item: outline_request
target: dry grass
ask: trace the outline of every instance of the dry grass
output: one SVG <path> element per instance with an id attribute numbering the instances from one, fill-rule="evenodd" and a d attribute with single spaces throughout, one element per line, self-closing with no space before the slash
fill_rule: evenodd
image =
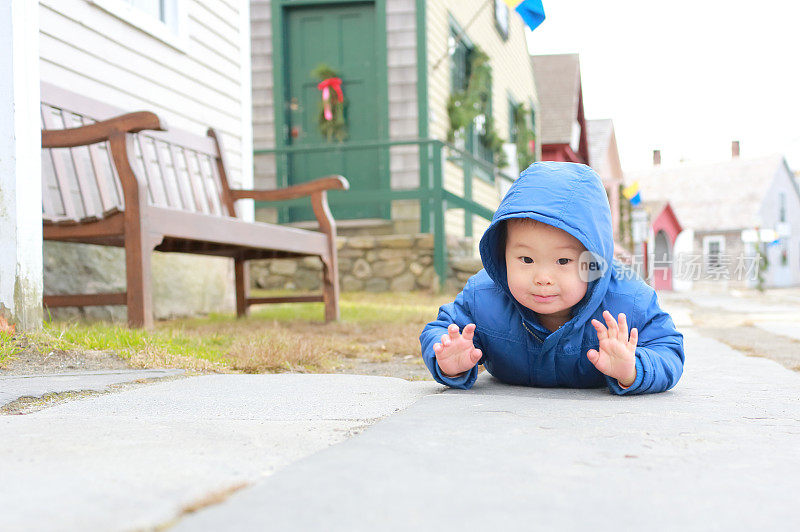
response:
<path id="1" fill-rule="evenodd" d="M 324 324 L 322 305 L 318 303 L 267 305 L 254 308 L 249 317 L 239 321 L 230 315 L 214 315 L 202 318 L 159 322 L 153 331 L 131 331 L 122 324 L 67 322 L 54 322 L 47 324 L 44 331 L 31 335 L 17 335 L 13 341 L 0 344 L 0 367 L 16 357 L 21 349 L 45 357 L 54 352 L 85 353 L 104 353 L 124 359 L 130 366 L 139 368 L 176 367 L 199 371 L 259 373 L 292 372 L 330 372 L 339 370 L 351 361 L 388 362 L 397 359 L 419 358 L 419 335 L 424 325 L 435 318 L 439 305 L 454 299 L 452 294 L 345 293 L 341 299 L 341 321 Z"/>

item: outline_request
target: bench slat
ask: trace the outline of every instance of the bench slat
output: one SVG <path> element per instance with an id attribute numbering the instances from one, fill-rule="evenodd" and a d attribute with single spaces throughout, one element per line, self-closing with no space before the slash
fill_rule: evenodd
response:
<path id="1" fill-rule="evenodd" d="M 94 169 L 91 163 L 91 156 L 87 146 L 69 148 L 69 152 L 81 202 L 83 208 L 84 214 L 81 218 L 96 219 L 103 209 L 95 180 Z M 83 117 L 77 115 L 69 114 L 65 117 L 65 126 L 72 127 L 79 127 L 83 125 Z"/>
<path id="2" fill-rule="evenodd" d="M 200 155 L 194 151 L 188 151 L 189 167 L 194 178 L 199 184 L 205 204 L 208 208 L 208 212 L 217 216 L 221 215 L 213 198 L 213 192 L 208 181 L 201 171 Z"/>
<path id="3" fill-rule="evenodd" d="M 226 213 L 220 200 L 220 192 L 218 183 L 211 170 L 211 166 L 209 162 L 209 156 L 202 154 L 198 154 L 199 172 L 207 186 L 210 201 L 211 201 L 214 207 L 214 213 L 220 216 L 225 216 Z"/>
<path id="4" fill-rule="evenodd" d="M 114 191 L 113 184 L 109 184 L 109 176 L 113 181 L 113 174 L 109 167 L 103 165 L 103 161 L 108 161 L 107 157 L 103 154 L 100 145 L 96 144 L 92 144 L 89 148 L 89 154 L 92 166 L 94 170 L 95 181 L 98 187 L 101 203 L 101 207 L 104 212 L 119 204 L 118 199 L 113 196 Z M 87 125 L 94 122 L 84 116 L 82 123 Z"/>
<path id="5" fill-rule="evenodd" d="M 165 163 L 167 170 L 170 174 L 170 182 L 173 183 L 177 191 L 182 210 L 191 212 L 195 211 L 194 202 L 191 191 L 183 179 L 179 170 L 176 151 L 172 145 L 168 143 L 163 143 L 162 148 L 162 157 Z"/>
<path id="6" fill-rule="evenodd" d="M 144 180 L 148 195 L 148 203 L 154 205 L 162 205 L 162 201 L 158 201 L 157 191 L 156 188 L 153 184 L 153 180 L 149 174 L 149 170 L 145 162 L 145 156 L 142 148 L 141 139 L 142 141 L 141 135 L 133 135 L 134 159 L 136 167 L 133 172 L 140 178 Z"/>
<path id="7" fill-rule="evenodd" d="M 61 203 L 64 209 L 64 214 L 67 218 L 75 220 L 80 218 L 73 201 L 70 183 L 68 178 L 66 166 L 63 159 L 63 149 L 48 149 Z M 60 119 L 62 118 L 61 111 L 54 108 L 48 107 L 43 112 L 43 120 L 47 129 L 63 129 L 63 123 L 57 124 L 54 117 L 54 113 Z"/>
<path id="8" fill-rule="evenodd" d="M 55 172 L 53 168 L 51 155 L 48 150 L 42 149 L 41 153 L 42 173 L 42 179 L 43 219 L 46 221 L 57 217 L 59 212 L 64 212 L 58 191 L 57 183 L 55 181 Z M 56 205 L 57 201 L 58 207 Z"/>
<path id="9" fill-rule="evenodd" d="M 179 194 L 176 181 L 173 176 L 167 170 L 167 166 L 164 160 L 164 154 L 161 146 L 164 143 L 153 138 L 153 144 L 156 161 L 160 173 L 162 177 L 162 182 L 164 186 L 167 201 L 168 205 L 178 209 L 185 208 Z"/>
<path id="10" fill-rule="evenodd" d="M 161 167 L 158 161 L 156 139 L 148 135 L 142 135 L 141 133 L 138 135 L 142 140 L 145 156 L 145 161 L 150 173 L 150 177 L 154 180 L 153 186 L 158 190 L 157 194 L 161 199 L 163 205 L 176 208 L 175 204 L 171 202 L 167 184 L 166 175 L 161 171 Z"/>
<path id="11" fill-rule="evenodd" d="M 187 181 L 190 185 L 195 201 L 197 212 L 208 214 L 210 212 L 207 200 L 202 183 L 199 183 L 195 175 L 192 171 L 190 164 L 190 158 L 187 154 L 187 150 L 178 146 L 177 150 L 181 157 L 181 168 L 184 169 Z"/>

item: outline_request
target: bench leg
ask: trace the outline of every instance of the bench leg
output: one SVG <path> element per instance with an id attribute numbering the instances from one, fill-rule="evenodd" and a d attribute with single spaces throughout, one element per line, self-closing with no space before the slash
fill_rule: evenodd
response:
<path id="1" fill-rule="evenodd" d="M 247 265 L 245 259 L 234 259 L 236 304 L 237 317 L 243 317 L 247 315 L 249 308 L 247 301 L 249 288 L 248 283 L 249 278 Z"/>
<path id="2" fill-rule="evenodd" d="M 151 261 L 152 250 L 144 241 L 140 233 L 138 238 L 126 238 L 125 252 L 126 256 L 127 300 L 128 325 L 133 328 L 142 328 L 149 329 L 153 327 L 153 319 Z"/>
<path id="3" fill-rule="evenodd" d="M 325 309 L 325 322 L 338 321 L 340 317 L 339 304 L 339 289 L 338 272 L 336 266 L 336 258 L 332 260 L 328 259 L 322 259 L 323 267 L 323 274 L 322 278 L 324 303 Z"/>

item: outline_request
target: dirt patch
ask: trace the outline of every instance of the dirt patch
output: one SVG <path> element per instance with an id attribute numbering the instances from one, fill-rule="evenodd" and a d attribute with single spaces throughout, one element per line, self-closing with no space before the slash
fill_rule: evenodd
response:
<path id="1" fill-rule="evenodd" d="M 47 352 L 41 352 L 32 348 L 27 348 L 17 353 L 0 368 L 0 375 L 50 374 L 77 371 L 92 371 L 129 369 L 130 367 L 127 361 L 110 352 L 98 351 L 73 351 L 55 350 Z"/>
<path id="2" fill-rule="evenodd" d="M 779 363 L 788 369 L 800 371 L 800 342 L 791 338 L 771 333 L 757 327 L 744 325 L 731 327 L 710 327 L 696 326 L 695 329 L 699 334 L 713 338 L 746 355 L 768 358 Z"/>
<path id="3" fill-rule="evenodd" d="M 800 371 L 800 341 L 786 336 L 775 334 L 755 326 L 757 319 L 765 313 L 752 314 L 739 311 L 728 311 L 722 308 L 708 308 L 695 305 L 690 300 L 682 299 L 679 304 L 691 310 L 694 330 L 700 334 L 717 340 L 749 356 L 768 358 L 779 363 L 788 369 Z M 670 302 L 678 302 L 678 297 L 671 297 Z M 778 303 L 788 303 L 784 299 Z M 763 301 L 758 298 L 754 301 Z"/>
<path id="4" fill-rule="evenodd" d="M 119 392 L 141 386 L 187 378 L 196 374 L 188 372 L 184 374 L 164 377 L 146 378 L 138 379 L 133 381 L 108 385 L 105 390 L 91 390 L 58 392 L 50 393 L 37 397 L 22 397 L 0 407 L 0 415 L 25 415 L 49 408 L 56 405 L 74 400 Z"/>
<path id="5" fill-rule="evenodd" d="M 381 360 L 363 358 L 351 359 L 343 363 L 341 367 L 337 367 L 333 372 L 338 373 L 395 377 L 413 381 L 420 380 L 434 380 L 423 362 L 421 355 L 406 355 L 404 356 L 394 356 Z"/>

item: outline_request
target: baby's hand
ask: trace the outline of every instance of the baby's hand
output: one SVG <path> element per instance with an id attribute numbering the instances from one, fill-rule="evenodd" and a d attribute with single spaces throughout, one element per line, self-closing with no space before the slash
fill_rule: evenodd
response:
<path id="1" fill-rule="evenodd" d="M 476 325 L 472 324 L 466 325 L 463 330 L 463 334 L 459 334 L 459 327 L 455 324 L 451 324 L 448 328 L 448 334 L 442 335 L 440 343 L 435 343 L 433 347 L 437 363 L 442 372 L 449 377 L 456 377 L 475 366 L 482 356 L 480 349 L 475 348 L 472 342 Z"/>
<path id="2" fill-rule="evenodd" d="M 636 328 L 632 329 L 628 339 L 628 328 L 625 314 L 619 313 L 619 326 L 609 311 L 602 312 L 609 329 L 596 319 L 592 319 L 592 325 L 596 328 L 599 342 L 599 351 L 592 349 L 587 352 L 587 357 L 599 371 L 617 380 L 622 387 L 629 387 L 636 379 L 635 354 L 638 337 L 638 332 Z"/>

